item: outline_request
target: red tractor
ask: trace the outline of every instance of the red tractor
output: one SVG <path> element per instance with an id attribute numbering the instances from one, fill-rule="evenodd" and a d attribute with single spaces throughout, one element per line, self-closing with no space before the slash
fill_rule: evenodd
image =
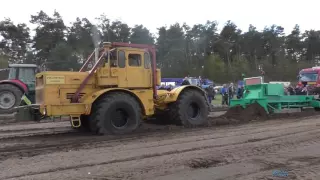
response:
<path id="1" fill-rule="evenodd" d="M 34 102 L 35 94 L 35 75 L 37 71 L 37 65 L 33 64 L 11 64 L 8 69 L 9 71 L 7 79 L 0 81 L 0 114 L 8 113 L 12 112 L 13 108 L 20 105 L 22 99 L 27 104 Z"/>

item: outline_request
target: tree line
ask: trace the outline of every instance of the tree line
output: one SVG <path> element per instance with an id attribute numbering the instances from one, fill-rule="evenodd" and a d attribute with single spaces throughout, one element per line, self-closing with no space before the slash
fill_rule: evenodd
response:
<path id="1" fill-rule="evenodd" d="M 239 29 L 236 24 L 231 21 L 227 21 L 221 31 L 217 30 L 217 21 L 208 21 L 203 24 L 198 24 L 191 26 L 185 23 L 159 27 L 156 34 L 152 34 L 145 25 L 136 25 L 132 28 L 127 24 L 118 20 L 111 20 L 104 14 L 97 18 L 98 23 L 94 24 L 86 18 L 78 18 L 69 26 L 65 24 L 61 15 L 56 11 L 51 15 L 41 11 L 31 16 L 30 22 L 37 28 L 31 29 L 24 23 L 17 24 L 8 18 L 0 21 L 0 67 L 5 67 L 9 63 L 33 63 L 40 64 L 45 63 L 52 70 L 67 70 L 72 69 L 77 70 L 95 47 L 105 41 L 112 42 L 128 42 L 142 44 L 155 44 L 157 48 L 157 67 L 161 68 L 163 77 L 203 76 L 219 83 L 238 80 L 242 73 L 248 76 L 258 76 L 263 70 L 266 80 L 276 80 L 295 81 L 299 70 L 306 67 L 316 66 L 320 59 L 320 30 L 308 30 L 301 33 L 299 25 L 295 25 L 290 34 L 284 35 L 284 28 L 278 25 L 267 26 L 261 31 L 259 31 L 251 24 L 246 31 Z"/>

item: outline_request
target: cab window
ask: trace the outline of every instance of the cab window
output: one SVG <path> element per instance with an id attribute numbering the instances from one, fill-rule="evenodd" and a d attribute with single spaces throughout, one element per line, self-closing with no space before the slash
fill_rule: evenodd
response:
<path id="1" fill-rule="evenodd" d="M 151 68 L 151 64 L 150 57 L 149 53 L 144 53 L 144 65 L 145 69 L 150 69 Z"/>
<path id="2" fill-rule="evenodd" d="M 23 82 L 30 82 L 35 81 L 35 72 L 36 68 L 19 68 L 19 79 Z"/>
<path id="3" fill-rule="evenodd" d="M 142 66 L 141 65 L 141 55 L 139 54 L 129 54 L 128 59 L 129 59 L 128 64 L 129 62 L 129 66 L 138 67 Z"/>
<path id="4" fill-rule="evenodd" d="M 7 78 L 12 79 L 17 79 L 17 69 L 19 68 L 15 68 L 11 67 L 9 70 L 9 76 L 8 74 L 9 77 Z"/>
<path id="5" fill-rule="evenodd" d="M 114 52 L 110 52 L 110 66 L 113 67 L 117 67 L 118 66 L 117 57 L 117 53 L 113 51 Z"/>
<path id="6" fill-rule="evenodd" d="M 119 51 L 118 54 L 118 64 L 119 68 L 124 68 L 125 66 L 125 58 L 126 60 L 125 56 L 125 52 L 123 51 Z"/>

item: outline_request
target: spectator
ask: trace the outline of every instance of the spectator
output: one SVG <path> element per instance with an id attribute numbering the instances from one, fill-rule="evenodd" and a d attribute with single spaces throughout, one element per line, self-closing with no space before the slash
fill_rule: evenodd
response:
<path id="1" fill-rule="evenodd" d="M 190 82 L 188 77 L 185 77 L 182 83 L 182 85 L 190 85 Z"/>
<path id="2" fill-rule="evenodd" d="M 202 80 L 201 76 L 198 77 L 199 81 L 199 86 L 201 87 L 203 83 L 203 78 Z"/>
<path id="3" fill-rule="evenodd" d="M 168 87 L 167 86 L 167 91 L 171 91 L 173 88 L 173 87 L 170 83 Z"/>
<path id="4" fill-rule="evenodd" d="M 229 98 L 232 99 L 233 99 L 235 93 L 235 89 L 233 83 L 230 83 L 228 91 L 229 92 L 228 95 L 229 93 Z"/>
<path id="5" fill-rule="evenodd" d="M 215 99 L 216 91 L 214 88 L 214 85 L 210 85 L 212 88 L 213 98 L 212 96 L 213 101 Z"/>
<path id="6" fill-rule="evenodd" d="M 164 84 L 161 84 L 159 88 L 159 90 L 165 90 L 166 88 Z"/>
<path id="7" fill-rule="evenodd" d="M 290 85 L 287 89 L 289 95 L 295 95 L 295 93 L 294 89 L 292 85 Z"/>
<path id="8" fill-rule="evenodd" d="M 228 89 L 228 104 L 230 104 L 230 100 L 233 99 L 235 93 L 235 89 L 233 83 L 230 83 Z"/>
<path id="9" fill-rule="evenodd" d="M 244 81 L 245 75 L 243 72 L 241 76 L 242 78 L 243 79 L 238 81 L 237 95 L 237 99 L 241 99 L 243 97 L 244 87 Z"/>
<path id="10" fill-rule="evenodd" d="M 243 85 L 238 85 L 237 95 L 237 99 L 241 99 L 243 97 L 244 87 Z"/>
<path id="11" fill-rule="evenodd" d="M 222 105 L 226 104 L 227 106 L 228 104 L 228 89 L 226 84 L 223 84 L 223 87 L 221 89 L 222 101 Z"/>
<path id="12" fill-rule="evenodd" d="M 212 86 L 211 85 L 206 88 L 205 89 L 207 93 L 209 104 L 211 104 L 214 96 L 214 90 Z"/>

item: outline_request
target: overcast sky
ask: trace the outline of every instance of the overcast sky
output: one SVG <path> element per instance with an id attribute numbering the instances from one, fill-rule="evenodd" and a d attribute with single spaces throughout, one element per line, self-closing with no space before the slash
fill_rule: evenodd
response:
<path id="1" fill-rule="evenodd" d="M 51 15 L 55 8 L 61 15 L 67 25 L 78 17 L 87 17 L 90 21 L 104 12 L 110 19 L 118 19 L 132 26 L 136 24 L 142 24 L 148 28 L 154 33 L 157 32 L 156 28 L 165 25 L 169 25 L 177 22 L 181 23 L 185 22 L 190 25 L 198 23 L 204 23 L 208 20 L 214 20 L 218 21 L 220 29 L 227 20 L 232 20 L 241 29 L 246 31 L 251 23 L 260 30 L 267 26 L 274 24 L 280 25 L 284 27 L 286 33 L 290 33 L 295 24 L 299 24 L 302 30 L 311 29 L 320 29 L 320 22 L 319 24 L 320 15 L 319 10 L 320 0 L 305 0 L 301 1 L 293 0 L 224 0 L 207 0 L 139 0 L 123 0 L 119 1 L 101 0 L 82 1 L 64 0 L 55 0 L 51 1 L 41 0 L 3 0 L 0 4 L 0 18 L 9 17 L 15 22 L 24 23 L 29 23 L 31 13 L 33 15 L 42 10 Z"/>

